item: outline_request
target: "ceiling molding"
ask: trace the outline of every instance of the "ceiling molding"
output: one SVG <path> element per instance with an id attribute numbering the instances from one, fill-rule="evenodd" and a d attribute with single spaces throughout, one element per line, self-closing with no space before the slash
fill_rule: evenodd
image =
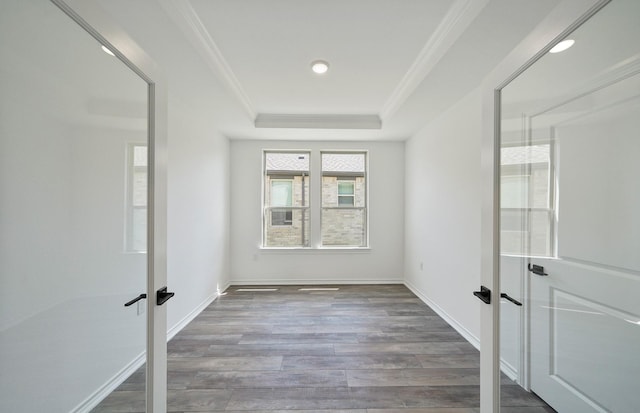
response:
<path id="1" fill-rule="evenodd" d="M 456 0 L 419 54 L 416 59 L 383 106 L 380 115 L 381 119 L 387 119 L 397 111 L 436 65 L 453 44 L 468 27 L 479 14 L 490 0 Z"/>
<path id="2" fill-rule="evenodd" d="M 194 9 L 189 0 L 158 0 L 162 7 L 170 18 L 181 28 L 189 40 L 196 48 L 211 68 L 217 73 L 219 78 L 227 87 L 242 106 L 251 119 L 256 118 L 256 113 L 251 102 L 234 73 L 219 49 L 217 45 Z"/>
<path id="3" fill-rule="evenodd" d="M 312 129 L 382 129 L 382 122 L 379 116 L 375 115 L 324 115 L 276 114 L 258 114 L 254 123 L 256 128 L 289 128 Z"/>

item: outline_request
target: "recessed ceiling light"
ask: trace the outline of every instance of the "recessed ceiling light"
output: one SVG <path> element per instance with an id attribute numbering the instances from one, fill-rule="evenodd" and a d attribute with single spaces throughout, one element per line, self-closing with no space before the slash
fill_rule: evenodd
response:
<path id="1" fill-rule="evenodd" d="M 329 66 L 328 62 L 320 60 L 319 60 L 312 62 L 311 67 L 314 73 L 319 74 L 323 74 L 327 72 L 329 68 Z"/>
<path id="2" fill-rule="evenodd" d="M 575 42 L 575 41 L 571 39 L 567 39 L 560 42 L 553 47 L 549 52 L 552 53 L 558 53 L 566 50 L 573 46 Z"/>
<path id="3" fill-rule="evenodd" d="M 106 47 L 107 46 L 102 45 L 101 47 L 104 52 L 112 56 L 116 56 L 115 55 L 111 50 Z"/>

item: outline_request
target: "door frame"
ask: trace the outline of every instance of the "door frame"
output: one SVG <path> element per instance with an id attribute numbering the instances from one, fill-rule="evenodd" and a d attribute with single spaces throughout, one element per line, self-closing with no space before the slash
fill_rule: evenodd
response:
<path id="1" fill-rule="evenodd" d="M 166 78 L 157 65 L 109 15 L 96 3 L 83 0 L 49 0 L 99 42 L 106 46 L 128 67 L 145 81 L 148 85 L 148 163 L 147 242 L 147 289 L 146 312 L 147 316 L 146 355 L 146 413 L 164 413 L 167 409 L 167 307 L 156 305 L 156 291 L 167 285 L 167 123 L 168 102 Z"/>
<path id="2" fill-rule="evenodd" d="M 481 218 L 481 284 L 493 291 L 494 298 L 490 304 L 481 306 L 480 363 L 480 413 L 500 413 L 500 322 L 499 305 L 500 279 L 500 167 L 499 162 L 501 113 L 500 109 L 502 89 L 549 51 L 551 47 L 582 24 L 612 0 L 560 0 L 558 4 L 525 39 L 518 44 L 513 50 L 482 82 L 482 118 L 481 171 L 482 185 Z"/>

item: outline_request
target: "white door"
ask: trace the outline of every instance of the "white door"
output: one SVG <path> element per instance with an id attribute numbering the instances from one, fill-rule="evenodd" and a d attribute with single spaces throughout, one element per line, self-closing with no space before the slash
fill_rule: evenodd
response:
<path id="1" fill-rule="evenodd" d="M 123 406 L 135 412 L 166 412 L 166 306 L 159 306 L 155 292 L 166 278 L 164 261 L 165 229 L 163 162 L 158 162 L 157 151 L 164 149 L 164 130 L 157 116 L 158 90 L 142 54 L 99 10 L 87 3 L 56 0 L 3 0 L 0 4 L 0 192 L 0 390 L 0 412 L 88 412 L 131 376 L 124 403 L 97 411 L 115 411 Z M 100 48 L 106 43 L 119 57 Z M 127 59 L 126 54 L 135 56 L 136 63 Z"/>
<path id="2" fill-rule="evenodd" d="M 548 112 L 538 117 L 540 121 L 550 126 L 555 140 L 557 195 L 557 256 L 553 258 L 531 258 L 530 263 L 544 268 L 529 272 L 531 292 L 531 389 L 559 412 L 640 412 L 640 282 L 640 80 L 640 74 L 628 74 Z M 618 11 L 610 8 L 609 15 Z"/>
<path id="3" fill-rule="evenodd" d="M 523 284 L 514 291 L 524 291 L 528 328 L 524 329 L 526 368 L 530 389 L 558 412 L 640 412 L 640 249 L 640 46 L 637 41 L 640 36 L 640 1 L 618 0 L 612 2 L 567 36 L 575 44 L 564 52 L 547 54 L 502 90 L 501 173 L 501 238 L 503 251 L 523 256 L 527 265 Z M 508 291 L 509 283 L 502 283 L 501 292 Z M 501 268 L 503 282 L 509 269 Z M 513 332 L 502 330 L 502 337 Z"/>
<path id="4" fill-rule="evenodd" d="M 501 215 L 503 227 L 497 221 L 500 192 L 489 193 L 484 202 L 483 282 L 494 290 L 493 297 L 505 292 L 522 301 L 523 327 L 520 335 L 521 371 L 512 375 L 527 390 L 531 390 L 558 412 L 640 412 L 640 356 L 637 350 L 640 345 L 640 167 L 640 48 L 637 40 L 640 36 L 640 2 L 633 0 L 614 0 L 599 3 L 587 11 L 547 46 L 547 50 L 565 36 L 575 40 L 574 46 L 561 54 L 541 53 L 530 66 L 499 88 L 501 131 L 499 140 L 491 140 L 492 125 L 485 134 L 486 159 L 492 160 L 491 188 L 497 188 L 499 183 L 521 195 Z M 482 337 L 485 350 L 482 359 L 482 412 L 499 411 L 498 372 L 499 358 L 517 360 L 517 353 L 498 354 L 498 337 L 508 344 L 516 343 L 517 326 L 494 306 L 483 308 Z M 504 250 L 507 231 L 512 238 L 513 262 L 520 255 L 533 271 L 512 269 L 511 275 L 524 274 L 520 285 L 500 284 L 500 272 L 509 270 L 500 256 L 495 234 L 500 233 Z M 503 407 L 518 411 L 511 394 L 502 396 Z M 521 165 L 520 169 L 499 162 L 511 150 L 511 163 Z M 498 322 L 509 328 L 496 334 Z M 487 92 L 486 109 L 494 101 Z M 548 177 L 548 181 L 536 179 L 536 175 Z M 514 219 L 504 222 L 506 212 Z M 515 275 L 506 281 L 518 281 Z"/>

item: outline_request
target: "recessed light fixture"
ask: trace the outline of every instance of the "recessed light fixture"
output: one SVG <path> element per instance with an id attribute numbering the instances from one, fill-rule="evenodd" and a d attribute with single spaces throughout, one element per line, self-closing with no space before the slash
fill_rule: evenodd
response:
<path id="1" fill-rule="evenodd" d="M 575 42 L 573 39 L 569 39 L 561 41 L 557 44 L 551 49 L 548 51 L 551 53 L 558 53 L 566 50 L 573 46 Z"/>
<path id="2" fill-rule="evenodd" d="M 116 56 L 115 55 L 111 50 L 106 47 L 107 46 L 102 45 L 101 47 L 104 52 L 112 56 Z"/>
<path id="3" fill-rule="evenodd" d="M 317 61 L 312 62 L 311 67 L 314 73 L 319 74 L 323 74 L 327 72 L 329 68 L 329 66 L 328 62 L 320 60 L 315 60 Z"/>

